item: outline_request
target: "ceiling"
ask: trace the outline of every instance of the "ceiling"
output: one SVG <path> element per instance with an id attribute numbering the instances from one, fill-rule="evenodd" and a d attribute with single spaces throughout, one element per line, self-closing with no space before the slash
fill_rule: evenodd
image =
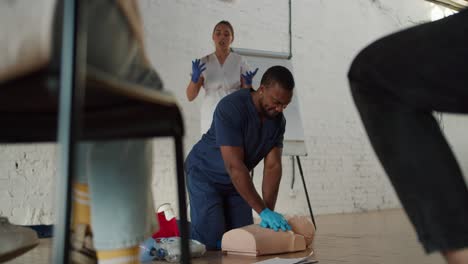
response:
<path id="1" fill-rule="evenodd" d="M 458 11 L 464 8 L 468 7 L 468 0 L 428 0 L 428 1 L 445 6 L 453 9 Z"/>

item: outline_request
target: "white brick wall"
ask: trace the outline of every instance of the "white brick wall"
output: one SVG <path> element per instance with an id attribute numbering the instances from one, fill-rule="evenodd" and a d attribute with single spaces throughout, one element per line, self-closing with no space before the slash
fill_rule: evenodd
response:
<path id="1" fill-rule="evenodd" d="M 304 125 L 309 156 L 301 159 L 313 208 L 316 214 L 350 212 L 399 207 L 399 204 L 389 183 L 369 146 L 349 93 L 346 74 L 352 59 L 363 46 L 381 36 L 407 26 L 429 20 L 433 5 L 421 0 L 358 0 L 350 1 L 292 0 L 293 56 L 292 60 Z M 288 0 L 225 1 L 139 0 L 145 24 L 146 47 L 151 60 L 163 79 L 166 87 L 175 93 L 183 110 L 187 132 L 185 143 L 186 153 L 199 137 L 199 111 L 201 100 L 190 103 L 185 99 L 185 88 L 189 80 L 191 60 L 213 51 L 211 33 L 215 23 L 223 19 L 229 20 L 235 27 L 234 47 L 288 52 Z M 55 173 L 55 148 L 51 145 L 33 146 L 0 146 L 0 214 L 10 216 L 13 221 L 24 224 L 51 223 L 53 215 L 51 190 Z M 155 159 L 153 187 L 156 204 L 168 202 L 176 206 L 175 179 L 173 142 L 169 139 L 155 140 Z M 293 192 L 289 188 L 292 176 L 290 158 L 284 158 L 284 172 L 277 209 L 288 214 L 308 214 L 307 206 L 298 169 Z M 458 117 L 446 117 L 444 121 L 460 161 L 468 161 L 468 156 L 463 138 L 468 128 L 468 124 Z M 255 184 L 260 188 L 262 165 L 255 172 Z"/>
<path id="2" fill-rule="evenodd" d="M 56 154 L 54 145 L 39 144 L 41 145 L 0 145 L 0 215 L 9 217 L 14 222 L 20 224 L 48 224 L 52 223 L 54 214 L 53 205 L 55 187 L 54 182 L 56 175 Z"/>

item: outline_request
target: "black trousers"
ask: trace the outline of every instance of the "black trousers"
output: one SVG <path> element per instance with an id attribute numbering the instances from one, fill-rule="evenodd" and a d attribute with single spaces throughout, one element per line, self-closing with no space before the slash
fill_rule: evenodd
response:
<path id="1" fill-rule="evenodd" d="M 433 115 L 433 111 L 463 113 L 468 113 L 468 9 L 441 20 L 417 26 L 392 34 L 373 43 L 360 52 L 353 62 L 348 75 L 353 97 L 371 143 L 419 237 L 427 252 L 451 250 L 468 247 L 468 191 L 459 166 Z"/>

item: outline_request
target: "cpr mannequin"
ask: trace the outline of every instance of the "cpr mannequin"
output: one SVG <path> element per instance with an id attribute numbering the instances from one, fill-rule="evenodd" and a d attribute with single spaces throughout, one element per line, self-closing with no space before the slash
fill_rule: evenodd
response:
<path id="1" fill-rule="evenodd" d="M 262 227 L 257 224 L 250 225 L 228 231 L 224 234 L 222 240 L 222 251 L 228 254 L 233 254 L 255 256 L 302 251 L 312 244 L 315 232 L 314 224 L 306 217 L 296 216 L 288 219 L 287 220 L 293 231 L 281 231 L 275 232 L 274 230 Z"/>

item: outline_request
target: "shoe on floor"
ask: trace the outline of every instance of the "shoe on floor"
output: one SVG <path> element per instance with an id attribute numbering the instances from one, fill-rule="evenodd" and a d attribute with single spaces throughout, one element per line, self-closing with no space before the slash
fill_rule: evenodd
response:
<path id="1" fill-rule="evenodd" d="M 32 229 L 16 225 L 10 223 L 6 217 L 0 217 L 0 263 L 10 260 L 19 256 L 23 254 L 33 248 L 40 243 L 36 232 Z"/>

